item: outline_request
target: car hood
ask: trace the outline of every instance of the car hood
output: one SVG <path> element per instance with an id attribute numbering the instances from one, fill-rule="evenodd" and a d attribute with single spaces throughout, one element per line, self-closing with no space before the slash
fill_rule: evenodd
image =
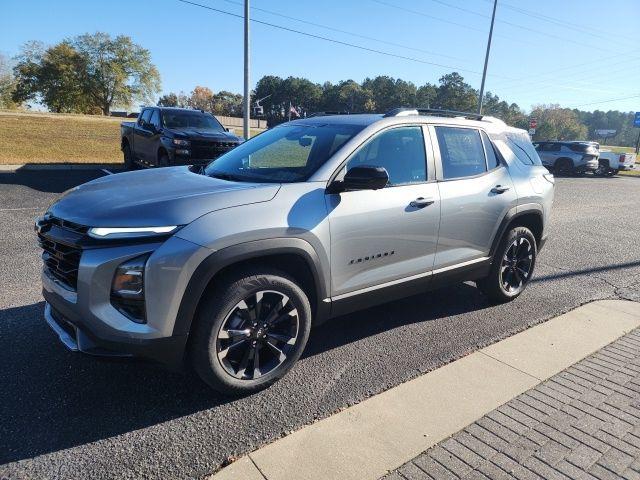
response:
<path id="1" fill-rule="evenodd" d="M 186 137 L 192 140 L 216 141 L 225 142 L 232 142 L 240 140 L 237 136 L 230 132 L 226 132 L 203 130 L 195 128 L 185 128 L 183 129 L 169 129 L 169 131 L 177 137 Z"/>
<path id="2" fill-rule="evenodd" d="M 68 191 L 47 210 L 50 214 L 56 217 L 83 225 L 94 227 L 128 227 L 184 225 L 207 213 L 217 210 L 271 200 L 280 188 L 280 184 L 263 184 L 226 181 L 191 172 L 188 167 L 171 167 L 108 175 L 76 187 Z"/>

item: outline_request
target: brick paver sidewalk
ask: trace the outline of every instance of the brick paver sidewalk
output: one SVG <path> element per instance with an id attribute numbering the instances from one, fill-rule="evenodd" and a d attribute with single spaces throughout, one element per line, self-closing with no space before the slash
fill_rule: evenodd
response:
<path id="1" fill-rule="evenodd" d="M 493 411 L 448 439 L 438 444 L 386 476 L 384 480 L 499 479 L 507 478 L 528 479 L 617 479 L 640 480 L 640 328 L 630 333 Z M 444 411 L 433 415 L 447 415 Z"/>

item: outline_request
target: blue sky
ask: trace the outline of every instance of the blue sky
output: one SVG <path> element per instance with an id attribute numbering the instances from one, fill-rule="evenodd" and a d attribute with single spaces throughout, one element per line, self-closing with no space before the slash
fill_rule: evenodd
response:
<path id="1" fill-rule="evenodd" d="M 399 77 L 419 85 L 436 82 L 440 76 L 453 70 L 459 71 L 471 85 L 479 89 L 482 67 L 493 0 L 252 0 L 252 6 L 394 44 L 384 43 L 314 26 L 256 10 L 252 14 L 255 19 L 418 60 L 414 61 L 386 56 L 295 34 L 259 24 L 252 24 L 252 83 L 264 75 L 303 76 L 319 83 L 351 78 L 358 81 L 381 74 Z M 640 110 L 640 0 L 499 0 L 486 89 L 528 110 L 535 103 L 555 103 L 587 110 L 602 109 Z M 0 10 L 0 52 L 13 57 L 25 41 L 34 40 L 54 43 L 66 37 L 99 30 L 113 34 L 126 34 L 151 51 L 153 60 L 161 72 L 163 91 L 191 91 L 195 85 L 205 85 L 215 90 L 243 91 L 242 20 L 172 0 L 121 0 L 99 1 L 3 0 Z M 241 0 L 192 0 L 199 3 L 237 14 L 242 13 Z M 635 96 L 636 98 L 600 103 L 593 102 Z"/>

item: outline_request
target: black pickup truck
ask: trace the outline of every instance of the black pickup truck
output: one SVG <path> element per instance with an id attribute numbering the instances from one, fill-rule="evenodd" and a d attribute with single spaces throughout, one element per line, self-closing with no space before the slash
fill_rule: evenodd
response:
<path id="1" fill-rule="evenodd" d="M 133 169 L 143 166 L 163 166 L 205 164 L 225 153 L 241 143 L 242 139 L 226 130 L 213 115 L 199 110 L 162 107 L 148 107 L 141 110 L 136 122 L 122 122 L 121 127 L 121 147 L 126 168 Z"/>

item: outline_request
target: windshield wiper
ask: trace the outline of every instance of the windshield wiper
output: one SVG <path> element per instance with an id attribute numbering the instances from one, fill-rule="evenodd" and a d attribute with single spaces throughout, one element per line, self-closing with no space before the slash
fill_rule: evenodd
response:
<path id="1" fill-rule="evenodd" d="M 239 177 L 230 174 L 218 172 L 215 172 L 208 175 L 214 178 L 216 178 L 229 181 L 239 181 Z"/>

